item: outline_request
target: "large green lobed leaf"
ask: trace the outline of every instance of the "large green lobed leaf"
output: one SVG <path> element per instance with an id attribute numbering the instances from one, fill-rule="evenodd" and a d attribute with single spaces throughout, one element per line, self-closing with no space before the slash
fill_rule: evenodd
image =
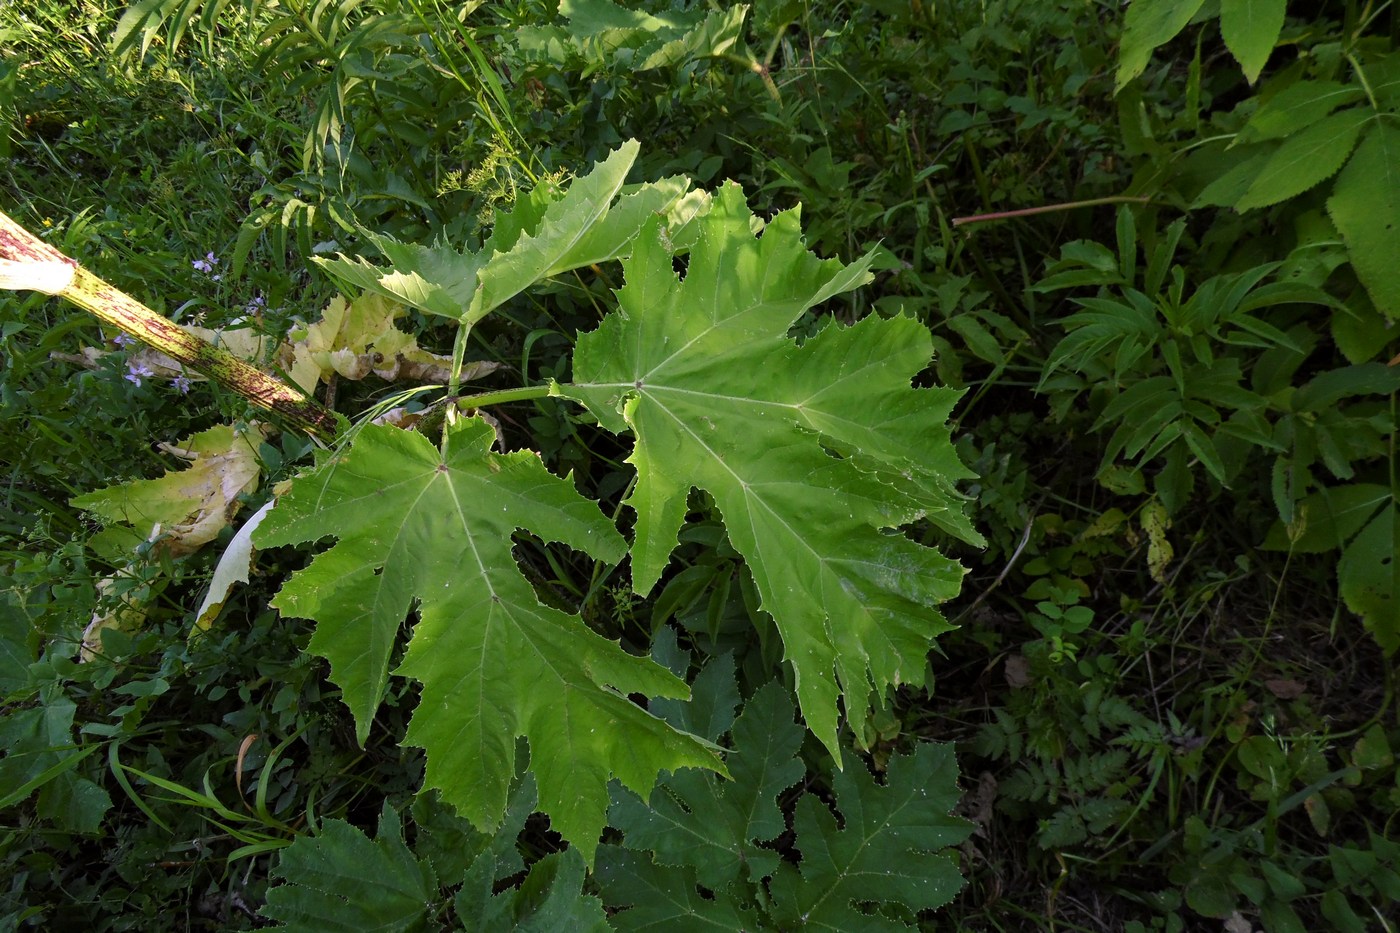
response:
<path id="1" fill-rule="evenodd" d="M 540 280 L 586 265 L 608 261 L 624 254 L 642 223 L 654 213 L 666 211 L 686 192 L 688 181 L 674 177 L 624 190 L 624 182 L 640 149 L 635 139 L 621 145 L 589 173 L 564 189 L 545 183 L 520 199 L 512 210 L 498 218 L 492 235 L 478 252 L 439 243 L 429 246 L 405 243 L 363 229 L 359 232 L 391 262 L 387 269 L 360 258 L 316 259 L 327 271 L 342 282 L 404 303 L 425 312 L 470 324 Z"/>
<path id="2" fill-rule="evenodd" d="M 492 427 L 474 417 L 449 430 L 442 453 L 420 434 L 370 424 L 358 434 L 349 450 L 296 481 L 254 535 L 258 548 L 339 539 L 284 586 L 272 603 L 284 613 L 318 621 L 309 650 L 328 659 L 363 743 L 385 692 L 397 632 L 417 600 L 420 617 L 398 674 L 421 681 L 423 694 L 404 741 L 427 750 L 426 784 L 479 826 L 493 827 L 505 812 L 518 735 L 528 739 L 542 807 L 558 831 L 590 859 L 603 826 L 611 776 L 646 796 L 660 769 L 722 768 L 701 741 L 677 731 L 631 702 L 626 695 L 685 697 L 684 682 L 650 660 L 633 656 L 587 628 L 577 616 L 543 606 L 511 555 L 511 535 L 521 528 L 610 562 L 622 558 L 624 543 L 596 505 L 578 495 L 570 482 L 551 475 L 533 452 L 494 455 Z"/>
<path id="3" fill-rule="evenodd" d="M 715 892 L 734 879 L 759 881 L 777 869 L 779 853 L 762 845 L 780 836 L 787 828 L 778 805 L 778 795 L 800 782 L 806 772 L 798 756 L 804 733 L 794 722 L 792 701 L 783 686 L 772 682 L 757 691 L 733 726 L 732 751 L 726 758 L 732 781 L 721 781 L 696 770 L 673 775 L 649 805 L 625 792 L 616 792 L 609 823 L 625 834 L 627 848 L 649 850 L 658 864 L 694 868 L 698 883 Z M 696 699 L 704 698 L 716 680 L 734 682 L 733 660 L 712 661 L 695 685 Z"/>
<path id="4" fill-rule="evenodd" d="M 912 755 L 894 754 L 881 785 L 857 758 L 834 778 L 831 796 L 803 793 L 794 807 L 792 847 L 801 855 L 795 864 L 757 841 L 773 839 L 788 829 L 776 798 L 805 777 L 798 751 L 802 737 L 787 690 L 773 682 L 758 689 L 733 725 L 729 760 L 733 782 L 691 771 L 666 780 L 649 807 L 621 791 L 612 811 L 613 825 L 623 832 L 622 847 L 604 846 L 599 851 L 597 879 L 604 901 L 616 910 L 611 921 L 619 931 L 729 929 L 903 931 L 911 927 L 867 906 L 899 904 L 911 912 L 935 909 L 948 903 L 964 883 L 949 849 L 968 837 L 972 824 L 949 814 L 958 801 L 956 765 L 951 745 L 920 742 Z M 694 683 L 697 697 L 712 692 L 714 700 L 730 696 L 724 681 L 734 677 L 731 661 L 712 662 L 701 676 L 714 671 L 722 676 Z M 754 905 L 768 914 L 761 923 L 752 916 Z"/>
<path id="5" fill-rule="evenodd" d="M 283 923 L 276 928 L 291 933 L 310 933 L 314 931 L 404 931 L 423 929 L 439 885 L 429 861 L 417 858 L 404 843 L 399 816 L 386 802 L 382 810 L 376 839 L 372 840 L 357 828 L 341 820 L 328 820 L 315 837 L 303 837 L 281 852 L 272 876 L 288 883 L 269 888 L 263 915 Z"/>
<path id="6" fill-rule="evenodd" d="M 956 761 L 950 744 L 920 743 L 911 756 L 897 755 L 890 759 L 884 783 L 879 785 L 859 760 L 833 778 L 835 804 L 843 818 L 840 825 L 827 804 L 810 793 L 798 801 L 792 824 L 802 859 L 797 867 L 783 862 L 771 883 L 775 924 L 778 929 L 889 931 L 895 933 L 911 927 L 878 912 L 867 913 L 860 906 L 869 903 L 897 903 L 913 911 L 932 910 L 948 904 L 964 884 L 950 849 L 970 836 L 972 824 L 949 813 L 958 801 Z"/>
<path id="7" fill-rule="evenodd" d="M 844 692 L 847 709 L 864 709 L 871 693 L 895 684 L 922 685 L 931 640 L 950 627 L 936 607 L 958 592 L 963 571 L 958 564 L 892 530 L 923 517 L 970 542 L 980 540 L 963 515 L 952 481 L 969 475 L 951 446 L 946 418 L 959 393 L 910 385 L 933 355 L 927 329 L 911 319 L 870 317 L 852 326 L 828 325 L 799 345 L 787 332 L 802 313 L 869 280 L 869 257 L 850 266 L 812 256 L 802 244 L 797 209 L 779 214 L 756 239 L 743 195 L 732 183 L 722 188 L 698 226 L 683 280 L 673 270 L 673 248 L 659 218 L 645 226 L 624 269 L 626 284 L 618 293 L 619 310 L 577 343 L 574 383 L 556 391 L 584 403 L 609 430 L 633 432 L 637 486 L 627 503 L 638 512 L 631 564 L 636 591 L 650 592 L 674 550 L 692 486 L 709 491 L 723 516 L 731 540 L 751 567 L 762 602 L 781 632 L 807 725 L 835 753 L 838 699 Z"/>

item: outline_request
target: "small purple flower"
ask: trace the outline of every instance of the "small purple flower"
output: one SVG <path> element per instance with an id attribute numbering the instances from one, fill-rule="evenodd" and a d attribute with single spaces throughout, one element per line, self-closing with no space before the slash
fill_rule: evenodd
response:
<path id="1" fill-rule="evenodd" d="M 133 361 L 128 361 L 127 366 L 128 371 L 123 378 L 138 387 L 142 385 L 142 379 L 154 376 L 156 374 L 146 364 Z"/>
<path id="2" fill-rule="evenodd" d="M 192 265 L 195 270 L 206 274 L 214 271 L 214 267 L 219 264 L 219 260 L 211 250 L 203 259 L 193 260 Z M 215 276 L 216 280 L 220 277 Z"/>
<path id="3" fill-rule="evenodd" d="M 124 333 L 119 333 L 113 338 L 113 343 L 118 347 L 123 348 L 131 345 L 135 343 L 135 339 Z"/>
<path id="4" fill-rule="evenodd" d="M 191 386 L 191 382 L 185 375 L 179 375 L 172 380 L 173 386 L 183 395 L 189 393 Z"/>
<path id="5" fill-rule="evenodd" d="M 245 307 L 245 313 L 254 315 L 262 312 L 266 310 L 266 299 L 260 295 L 253 298 Z"/>

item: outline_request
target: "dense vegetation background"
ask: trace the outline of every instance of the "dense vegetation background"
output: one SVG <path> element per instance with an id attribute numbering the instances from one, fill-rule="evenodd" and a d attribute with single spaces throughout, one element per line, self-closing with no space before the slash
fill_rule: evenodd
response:
<path id="1" fill-rule="evenodd" d="M 670 838 L 635 800 L 613 806 L 603 870 L 593 872 L 534 809 L 527 777 L 494 836 L 473 828 L 421 787 L 423 754 L 403 740 L 418 688 L 398 677 L 362 736 L 310 642 L 313 625 L 268 607 L 311 546 L 269 548 L 213 615 L 200 604 L 240 524 L 311 460 L 312 441 L 293 432 L 257 434 L 256 467 L 211 541 L 182 548 L 111 519 L 92 492 L 179 468 L 183 439 L 225 424 L 245 438 L 258 414 L 233 392 L 153 365 L 137 346 L 64 302 L 27 291 L 0 295 L 0 445 L 6 467 L 0 539 L 0 927 L 53 930 L 319 928 L 374 907 L 387 928 L 633 929 L 646 908 L 682 929 L 807 927 L 798 874 L 822 885 L 815 838 L 837 839 L 883 791 L 936 784 L 931 750 L 955 743 L 964 841 L 877 840 L 878 856 L 904 869 L 947 845 L 967 884 L 937 912 L 871 873 L 844 904 L 846 929 L 1392 931 L 1400 921 L 1400 852 L 1395 590 L 1400 209 L 1400 14 L 1388 3 L 970 2 L 640 4 L 394 0 L 42 2 L 0 7 L 0 210 L 112 283 L 291 378 L 278 344 L 299 341 L 347 286 L 311 260 L 340 252 L 377 258 L 374 236 L 475 250 L 522 198 L 582 176 L 631 138 L 642 142 L 629 182 L 685 175 L 707 190 L 734 179 L 763 219 L 798 204 L 808 248 L 849 262 L 873 250 L 874 282 L 807 313 L 792 330 L 799 340 L 867 317 L 917 319 L 937 350 L 918 383 L 965 390 L 950 418 L 980 548 L 925 520 L 905 530 L 969 568 L 929 662 L 927 690 L 893 689 L 841 723 L 846 768 L 792 723 L 792 671 L 713 501 L 697 495 L 666 575 L 646 599 L 582 554 L 518 533 L 513 554 L 542 600 L 680 673 L 729 717 L 672 719 L 733 750 L 734 785 L 774 810 L 742 877 L 675 856 L 686 814 L 703 826 L 727 806 L 677 777 L 651 799 L 675 823 Z M 583 267 L 509 301 L 470 331 L 475 392 L 567 379 L 577 335 L 595 329 L 623 281 L 615 263 Z M 630 448 L 565 400 L 536 396 L 489 407 L 507 449 L 531 449 L 613 515 L 631 486 Z M 399 405 L 431 414 L 401 374 L 339 373 L 316 394 L 349 418 Z M 454 329 L 415 310 L 397 320 L 429 363 L 452 353 Z M 772 763 L 765 786 L 737 781 L 738 761 Z M 652 833 L 651 856 L 621 847 Z"/>

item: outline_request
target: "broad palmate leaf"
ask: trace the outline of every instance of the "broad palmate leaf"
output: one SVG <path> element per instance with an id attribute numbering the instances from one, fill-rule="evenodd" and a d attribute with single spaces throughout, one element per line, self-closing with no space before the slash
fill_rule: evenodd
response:
<path id="1" fill-rule="evenodd" d="M 338 280 L 406 304 L 425 312 L 470 324 L 540 280 L 587 265 L 609 261 L 625 254 L 642 222 L 655 213 L 666 211 L 684 194 L 689 183 L 677 177 L 641 185 L 623 194 L 623 183 L 640 149 L 633 139 L 616 149 L 588 175 L 574 181 L 565 192 L 553 183 L 543 184 L 517 202 L 514 209 L 498 218 L 493 233 L 479 252 L 456 249 L 444 243 L 427 246 L 405 243 L 368 230 L 360 231 L 392 264 L 387 269 L 360 258 L 317 259 Z"/>
<path id="2" fill-rule="evenodd" d="M 527 737 L 541 801 L 555 828 L 590 859 L 604 823 L 610 776 L 645 796 L 660 769 L 722 767 L 699 740 L 677 731 L 628 700 L 627 695 L 684 697 L 684 682 L 650 660 L 633 656 L 586 627 L 578 617 L 542 605 L 511 556 L 511 535 L 520 528 L 610 562 L 621 558 L 624 543 L 596 505 L 578 495 L 570 482 L 551 475 L 533 452 L 490 453 L 495 434 L 483 420 L 473 417 L 448 430 L 443 453 L 420 434 L 370 424 L 357 435 L 350 449 L 297 480 L 254 535 L 258 548 L 339 538 L 284 586 L 272 604 L 285 613 L 318 621 L 309 650 L 328 659 L 363 742 L 385 691 L 396 634 L 417 599 L 420 617 L 398 674 L 420 680 L 423 692 L 404 741 L 427 750 L 426 784 L 480 827 L 494 826 L 505 812 L 518 735 Z"/>
<path id="3" fill-rule="evenodd" d="M 277 929 L 291 933 L 319 931 L 405 931 L 424 928 L 429 910 L 438 894 L 438 881 L 429 861 L 417 858 L 404 843 L 399 816 L 386 802 L 380 816 L 377 838 L 372 840 L 350 823 L 334 819 L 326 821 L 317 836 L 300 838 L 280 853 L 278 863 L 270 874 L 289 882 L 269 889 L 263 915 L 283 922 Z"/>
<path id="4" fill-rule="evenodd" d="M 779 862 L 778 852 L 760 845 L 779 837 L 787 828 L 776 797 L 802 780 L 806 770 L 797 756 L 805 733 L 794 721 L 791 698 L 780 684 L 770 683 L 757 691 L 733 726 L 732 751 L 726 758 L 732 781 L 721 781 L 699 771 L 684 771 L 666 780 L 649 805 L 628 792 L 617 790 L 609 816 L 609 824 L 625 833 L 627 848 L 649 850 L 658 864 L 694 868 L 698 883 L 715 892 L 734 879 L 759 880 L 772 874 Z M 696 701 L 703 703 L 717 680 L 733 685 L 735 667 L 727 656 L 710 663 L 695 682 Z"/>
<path id="5" fill-rule="evenodd" d="M 508 879 L 522 874 L 524 866 L 516 845 L 526 820 L 537 804 L 534 779 L 527 774 L 512 792 L 509 807 L 499 830 L 491 837 L 467 841 L 455 832 L 438 839 L 420 825 L 420 851 L 426 842 L 440 849 L 440 860 L 452 861 L 475 852 L 463 873 L 463 882 L 453 900 L 458 929 L 482 933 L 514 929 L 518 933 L 549 933 L 568 930 L 572 933 L 611 933 L 598 897 L 582 893 L 586 867 L 578 849 L 571 847 L 535 862 L 519 886 L 507 888 Z"/>
<path id="6" fill-rule="evenodd" d="M 895 755 L 890 761 L 883 785 L 878 785 L 860 761 L 849 759 L 832 784 L 841 826 L 824 797 L 807 793 L 796 802 L 792 846 L 801 856 L 796 866 L 752 842 L 772 839 L 787 829 L 775 797 L 804 778 L 804 769 L 797 754 L 801 739 L 789 693 L 772 682 L 756 691 L 733 726 L 729 759 L 733 781 L 691 771 L 665 780 L 648 806 L 620 791 L 610 817 L 624 835 L 621 847 L 604 845 L 599 851 L 597 880 L 605 902 L 616 909 L 611 922 L 618 931 L 736 929 L 906 930 L 906 924 L 864 909 L 868 904 L 898 904 L 911 913 L 947 904 L 964 883 L 948 850 L 967 838 L 972 825 L 949 814 L 958 801 L 956 764 L 950 745 L 922 743 L 911 756 Z M 696 701 L 725 697 L 734 669 L 728 660 L 712 662 L 695 681 Z M 767 909 L 762 923 L 754 920 L 755 909 Z"/>
<path id="7" fill-rule="evenodd" d="M 834 805 L 842 817 L 840 825 L 827 803 L 810 793 L 798 801 L 793 821 L 795 844 L 803 856 L 798 867 L 783 862 L 771 882 L 775 928 L 844 931 L 903 931 L 911 927 L 877 912 L 866 913 L 859 905 L 871 903 L 895 903 L 914 911 L 935 909 L 949 903 L 964 883 L 949 849 L 969 837 L 972 824 L 949 813 L 958 801 L 957 768 L 951 744 L 920 743 L 911 756 L 897 755 L 890 759 L 883 784 L 878 784 L 858 759 L 833 777 Z"/>
<path id="8" fill-rule="evenodd" d="M 723 516 L 731 541 L 749 563 L 765 610 L 772 614 L 795 672 L 799 701 L 808 726 L 835 752 L 838 698 L 844 693 L 848 709 L 864 709 L 871 693 L 893 684 L 922 684 L 932 638 L 950 627 L 936 607 L 959 591 L 960 565 L 892 530 L 923 517 L 966 540 L 980 540 L 964 518 L 952 481 L 969 475 L 951 446 L 946 418 L 959 393 L 910 385 L 933 355 L 928 329 L 912 319 L 869 317 L 850 327 L 831 323 L 799 344 L 787 332 L 803 312 L 868 280 L 869 257 L 851 266 L 814 257 L 803 247 L 797 209 L 778 214 L 756 239 L 742 192 L 733 184 L 721 188 L 709 211 L 692 222 L 697 229 L 683 280 L 673 270 L 673 247 L 658 217 L 643 227 L 625 268 L 618 310 L 578 342 L 574 363 L 575 382 L 555 391 L 584 403 L 609 430 L 633 432 L 637 486 L 627 503 L 638 512 L 631 566 L 637 592 L 651 591 L 675 547 L 692 486 L 709 491 Z"/>

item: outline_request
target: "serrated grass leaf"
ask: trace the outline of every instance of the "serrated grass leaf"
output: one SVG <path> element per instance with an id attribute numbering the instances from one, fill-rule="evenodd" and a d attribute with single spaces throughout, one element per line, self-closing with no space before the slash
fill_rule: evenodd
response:
<path id="1" fill-rule="evenodd" d="M 927 329 L 911 319 L 868 317 L 851 327 L 829 324 L 798 346 L 787 330 L 803 312 L 868 280 L 869 257 L 850 266 L 816 259 L 802 244 L 797 210 L 780 213 L 755 239 L 743 194 L 732 184 L 721 189 L 699 226 L 684 279 L 678 279 L 658 221 L 648 223 L 624 268 L 626 284 L 618 293 L 619 310 L 579 340 L 574 362 L 575 383 L 556 390 L 585 404 L 610 431 L 632 430 L 638 482 L 628 504 L 638 512 L 632 556 L 634 588 L 649 593 L 674 550 L 692 486 L 712 494 L 735 548 L 747 559 L 764 609 L 773 615 L 796 675 L 800 704 L 808 725 L 829 748 L 836 749 L 836 705 L 844 690 L 851 710 L 891 684 L 921 684 L 931 639 L 949 628 L 936 606 L 957 593 L 963 571 L 955 562 L 888 530 L 922 518 L 975 542 L 951 483 L 968 475 L 951 444 L 946 419 L 959 394 L 942 388 L 913 389 L 910 380 L 928 364 L 933 346 Z"/>
<path id="2" fill-rule="evenodd" d="M 516 769 L 516 737 L 527 737 L 543 808 L 557 831 L 590 858 L 601 830 L 611 776 L 645 796 L 660 769 L 722 767 L 700 741 L 675 730 L 628 700 L 626 695 L 686 696 L 684 682 L 648 659 L 635 657 L 588 629 L 577 616 L 543 606 L 511 555 L 511 535 L 520 528 L 610 562 L 622 558 L 624 543 L 596 505 L 578 495 L 571 484 L 550 474 L 534 453 L 491 454 L 494 430 L 475 417 L 449 431 L 444 455 L 422 435 L 373 424 L 362 429 L 347 452 L 296 480 L 254 536 L 259 547 L 313 542 L 332 535 L 339 540 L 289 580 L 272 603 L 280 611 L 318 622 L 308 650 L 327 658 L 363 742 L 385 691 L 396 635 L 416 600 L 420 617 L 398 674 L 421 681 L 423 692 L 404 741 L 427 751 L 426 783 L 479 827 L 493 827 L 506 809 L 507 789 Z"/>
<path id="3" fill-rule="evenodd" d="M 1153 50 L 1174 38 L 1190 21 L 1203 4 L 1204 0 L 1134 0 L 1126 11 L 1120 44 L 1119 61 L 1115 82 L 1117 91 L 1145 70 Z"/>
<path id="4" fill-rule="evenodd" d="M 1224 42 L 1241 67 L 1248 81 L 1252 84 L 1257 80 L 1279 37 L 1285 18 L 1286 0 L 1221 0 L 1221 31 Z"/>
<path id="5" fill-rule="evenodd" d="M 1345 241 L 1354 270 L 1379 310 L 1393 320 L 1400 316 L 1400 277 L 1395 274 L 1396 257 L 1400 255 L 1400 128 L 1380 120 L 1367 133 L 1350 161 L 1339 176 L 1328 204 L 1328 211 Z"/>
<path id="6" fill-rule="evenodd" d="M 1364 93 L 1360 87 L 1324 80 L 1301 80 L 1280 91 L 1263 103 L 1242 129 L 1239 136 L 1240 141 L 1253 142 L 1290 136 L 1312 125 L 1339 107 L 1363 99 Z"/>
<path id="7" fill-rule="evenodd" d="M 1240 211 L 1270 206 L 1308 191 L 1337 172 L 1351 154 L 1362 127 L 1373 116 L 1369 111 L 1357 108 L 1342 111 L 1326 117 L 1304 130 L 1286 139 L 1264 164 L 1246 192 L 1234 205 Z"/>

